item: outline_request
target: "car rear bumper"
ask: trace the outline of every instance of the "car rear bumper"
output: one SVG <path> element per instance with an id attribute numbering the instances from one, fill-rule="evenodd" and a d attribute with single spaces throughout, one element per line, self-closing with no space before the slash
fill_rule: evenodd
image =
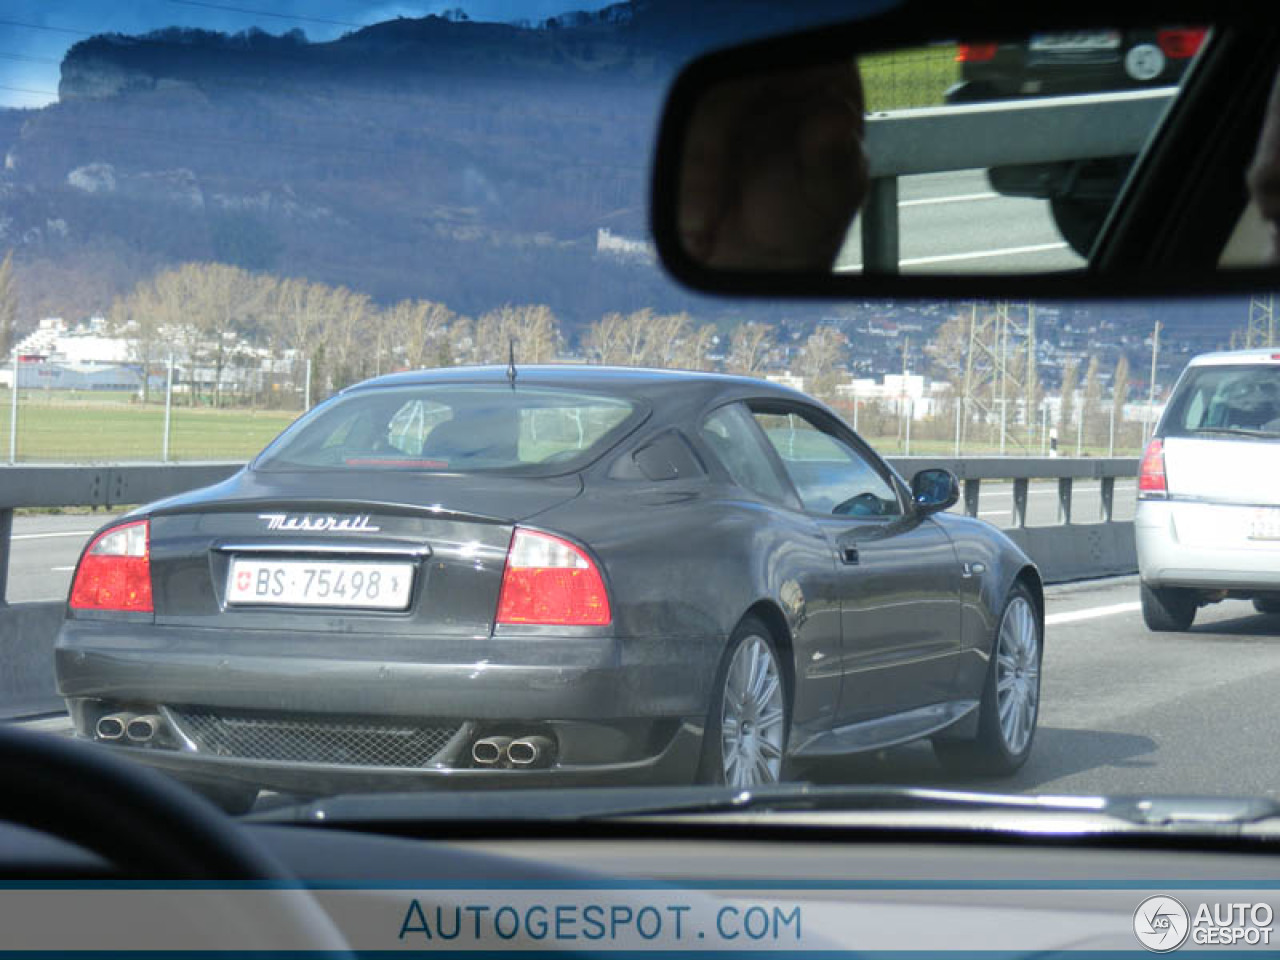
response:
<path id="1" fill-rule="evenodd" d="M 125 736 L 107 746 L 192 782 L 239 783 L 295 793 L 322 793 L 478 784 L 501 779 L 529 784 L 690 781 L 722 643 L 714 639 L 623 639 L 602 634 L 453 638 L 384 638 L 209 630 L 70 619 L 59 633 L 55 654 L 56 677 L 79 736 L 97 740 L 100 719 L 113 715 L 154 718 L 160 732 L 144 743 Z M 474 742 L 490 737 L 517 739 L 537 737 L 550 745 L 536 764 L 521 769 L 506 761 L 486 766 L 473 759 Z"/>
<path id="2" fill-rule="evenodd" d="M 1135 535 L 1141 581 L 1153 586 L 1198 588 L 1210 590 L 1269 593 L 1280 591 L 1280 541 L 1249 539 L 1250 524 L 1259 507 L 1174 500 L 1139 500 L 1135 523 Z"/>
<path id="3" fill-rule="evenodd" d="M 213 756 L 177 750 L 102 744 L 100 748 L 152 767 L 194 787 L 265 789 L 287 794 L 319 796 L 359 793 L 431 790 L 664 784 L 687 784 L 695 781 L 701 753 L 702 720 L 676 724 L 654 750 L 645 755 L 625 760 L 596 763 L 557 763 L 533 769 L 434 766 L 423 768 L 361 766 L 331 763 L 300 763 Z"/>

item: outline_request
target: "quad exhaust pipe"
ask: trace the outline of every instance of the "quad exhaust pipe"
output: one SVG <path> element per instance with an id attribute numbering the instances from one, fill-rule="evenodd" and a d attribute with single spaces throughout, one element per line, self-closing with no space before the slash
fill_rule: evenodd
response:
<path id="1" fill-rule="evenodd" d="M 97 722 L 94 730 L 99 741 L 116 742 L 126 741 L 136 744 L 151 743 L 164 729 L 164 719 L 156 714 L 135 714 L 128 712 L 118 712 L 102 716 Z"/>
<path id="2" fill-rule="evenodd" d="M 476 766 L 486 768 L 504 767 L 527 768 L 545 765 L 550 759 L 554 751 L 555 743 L 549 738 L 538 734 L 516 738 L 505 736 L 493 736 L 477 739 L 472 745 L 472 759 Z"/>

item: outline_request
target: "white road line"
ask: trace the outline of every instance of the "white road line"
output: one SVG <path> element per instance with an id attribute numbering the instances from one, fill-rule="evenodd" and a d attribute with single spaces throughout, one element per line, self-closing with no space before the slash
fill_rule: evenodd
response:
<path id="1" fill-rule="evenodd" d="M 1122 603 L 1046 615 L 1045 621 L 1047 626 L 1058 625 L 1098 618 L 1135 612 L 1141 609 L 1141 604 L 1137 602 Z"/>
<path id="2" fill-rule="evenodd" d="M 56 566 L 49 568 L 54 572 L 64 572 L 73 571 L 76 567 L 73 565 L 68 565 L 64 566 Z"/>
<path id="3" fill-rule="evenodd" d="M 1068 244 L 1064 242 L 1049 243 L 949 254 L 899 259 L 899 267 L 916 266 L 1009 256 L 1067 249 Z M 862 272 L 863 263 L 840 264 L 834 268 L 836 273 L 853 272 Z"/>
<path id="4" fill-rule="evenodd" d="M 93 530 L 85 530 L 81 531 L 68 531 L 22 534 L 12 534 L 10 540 L 24 540 L 48 538 L 75 537 L 85 537 L 90 535 L 96 531 Z"/>
<path id="5" fill-rule="evenodd" d="M 993 192 L 981 192 L 968 194 L 926 198 L 902 201 L 898 203 L 899 208 L 962 202 L 966 202 L 1000 198 L 1000 194 Z"/>
<path id="6" fill-rule="evenodd" d="M 963 253 L 899 259 L 899 266 L 913 266 L 1009 256 L 1066 249 L 1069 245 L 1064 242 L 1054 242 Z"/>

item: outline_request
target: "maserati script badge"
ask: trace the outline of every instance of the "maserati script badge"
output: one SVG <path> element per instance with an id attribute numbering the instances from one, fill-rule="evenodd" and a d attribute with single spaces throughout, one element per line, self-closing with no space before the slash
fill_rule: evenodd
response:
<path id="1" fill-rule="evenodd" d="M 299 515 L 280 513 L 259 514 L 259 519 L 266 521 L 268 530 L 275 531 L 320 532 L 379 532 L 381 528 L 371 524 L 369 515 L 359 515 L 305 514 Z"/>

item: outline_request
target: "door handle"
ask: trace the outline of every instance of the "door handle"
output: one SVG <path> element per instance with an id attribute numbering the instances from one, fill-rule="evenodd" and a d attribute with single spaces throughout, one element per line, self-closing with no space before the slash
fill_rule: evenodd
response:
<path id="1" fill-rule="evenodd" d="M 860 557 L 858 549 L 855 545 L 842 545 L 840 553 L 841 562 L 848 565 L 856 565 L 860 563 Z"/>

